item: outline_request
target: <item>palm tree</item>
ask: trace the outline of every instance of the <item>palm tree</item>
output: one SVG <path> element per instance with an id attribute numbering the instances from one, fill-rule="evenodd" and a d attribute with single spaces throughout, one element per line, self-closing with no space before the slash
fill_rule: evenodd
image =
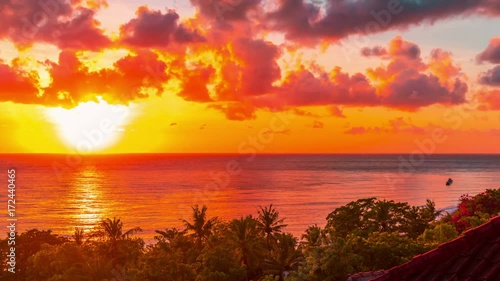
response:
<path id="1" fill-rule="evenodd" d="M 268 249 L 270 249 L 270 240 L 275 233 L 280 233 L 282 229 L 288 225 L 284 224 L 283 225 L 284 219 L 279 219 L 279 213 L 273 206 L 271 203 L 269 207 L 265 207 L 259 206 L 258 215 L 258 228 L 264 233 L 266 237 L 266 241 Z"/>
<path id="2" fill-rule="evenodd" d="M 160 235 L 159 236 L 155 236 L 155 239 L 158 241 L 164 241 L 168 243 L 172 243 L 173 240 L 178 237 L 185 235 L 185 234 L 187 230 L 178 230 L 177 228 L 173 228 L 171 229 L 166 229 L 165 231 L 159 230 L 155 230 L 156 233 Z"/>
<path id="3" fill-rule="evenodd" d="M 197 239 L 197 243 L 198 247 L 201 247 L 202 241 L 207 239 L 211 234 L 213 228 L 217 222 L 218 218 L 216 217 L 207 220 L 206 215 L 207 208 L 204 204 L 201 210 L 199 209 L 198 204 L 191 208 L 193 209 L 193 223 L 186 220 L 183 220 L 187 230 L 193 232 L 191 235 Z"/>
<path id="4" fill-rule="evenodd" d="M 255 269 L 255 265 L 251 262 L 258 260 L 262 256 L 264 248 L 263 239 L 260 235 L 261 231 L 257 228 L 258 222 L 250 215 L 244 218 L 234 219 L 229 225 L 229 238 L 232 244 L 234 245 L 236 254 L 243 264 L 247 267 L 246 280 L 249 280 L 249 273 Z"/>
<path id="5" fill-rule="evenodd" d="M 79 245 L 81 245 L 83 243 L 84 235 L 84 230 L 77 227 L 76 226 L 73 236 L 74 239 L 76 244 Z"/>
<path id="6" fill-rule="evenodd" d="M 268 258 L 265 261 L 265 268 L 264 273 L 278 275 L 280 281 L 284 280 L 284 275 L 294 267 L 298 266 L 298 262 L 300 262 L 302 258 L 302 254 L 300 250 L 297 249 L 297 239 L 291 234 L 286 233 L 282 234 L 276 234 L 276 239 L 273 243 L 271 249 L 270 249 Z"/>
<path id="7" fill-rule="evenodd" d="M 113 257 L 113 266 L 116 266 L 118 264 L 119 250 L 119 244 L 122 245 L 124 244 L 120 242 L 128 241 L 130 235 L 134 234 L 138 232 L 142 231 L 142 229 L 138 227 L 133 228 L 123 232 L 123 224 L 120 219 L 116 219 L 116 217 L 112 220 L 108 218 L 101 221 L 99 225 L 100 229 L 95 233 L 91 236 L 95 236 L 99 237 L 107 242 L 109 246 L 108 251 Z"/>
<path id="8" fill-rule="evenodd" d="M 306 233 L 302 235 L 302 239 L 306 241 L 302 242 L 307 246 L 311 247 L 315 247 L 320 245 L 322 241 L 323 235 L 322 229 L 315 224 L 314 226 L 310 226 L 306 229 Z"/>
<path id="9" fill-rule="evenodd" d="M 377 228 L 377 231 L 379 231 L 383 232 L 389 230 L 391 223 L 392 216 L 390 215 L 392 214 L 391 210 L 394 206 L 394 201 L 389 201 L 384 200 L 377 202 L 377 203 L 374 208 L 374 222 Z"/>
<path id="10" fill-rule="evenodd" d="M 123 224 L 120 219 L 116 219 L 116 217 L 112 220 L 108 218 L 101 221 L 100 224 L 101 230 L 98 235 L 104 238 L 108 241 L 114 244 L 118 241 L 128 239 L 130 235 L 132 235 L 143 230 L 139 227 L 136 227 L 123 232 Z"/>

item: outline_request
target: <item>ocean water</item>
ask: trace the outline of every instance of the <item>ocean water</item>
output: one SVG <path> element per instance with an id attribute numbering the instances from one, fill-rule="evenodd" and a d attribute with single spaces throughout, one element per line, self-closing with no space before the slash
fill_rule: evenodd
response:
<path id="1" fill-rule="evenodd" d="M 208 208 L 208 215 L 227 220 L 249 214 L 257 215 L 257 207 L 273 204 L 288 225 L 285 230 L 299 237 L 309 225 L 317 224 L 323 226 L 326 222 L 326 216 L 336 208 L 351 201 L 366 197 L 374 197 L 407 202 L 413 205 L 424 205 L 427 198 L 435 201 L 438 208 L 450 209 L 456 206 L 459 196 L 465 193 L 474 194 L 500 186 L 500 155 L 434 155 L 411 158 L 407 155 L 259 155 L 252 157 L 245 155 L 192 155 L 146 154 L 86 156 L 25 154 L 0 155 L 1 179 L 7 183 L 7 169 L 16 168 L 16 209 L 18 231 L 34 228 L 51 229 L 56 233 L 69 235 L 78 227 L 90 230 L 103 218 L 121 218 L 126 229 L 139 226 L 143 229 L 141 237 L 151 242 L 154 235 L 154 230 L 183 226 L 183 219 L 190 220 L 191 206 L 205 204 Z M 0 197 L 5 210 L 2 215 L 7 219 L 7 188 L 3 188 Z M 449 177 L 455 181 L 450 187 L 445 185 Z"/>

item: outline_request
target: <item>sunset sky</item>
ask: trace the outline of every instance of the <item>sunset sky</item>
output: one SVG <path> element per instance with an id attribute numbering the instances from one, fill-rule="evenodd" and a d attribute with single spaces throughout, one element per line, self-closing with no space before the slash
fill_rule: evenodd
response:
<path id="1" fill-rule="evenodd" d="M 0 153 L 121 153 L 154 152 L 177 153 L 196 152 L 252 153 L 409 153 L 417 151 L 428 153 L 500 153 L 500 1 L 492 0 L 229 0 L 151 0 L 133 1 L 107 0 L 0 0 Z"/>

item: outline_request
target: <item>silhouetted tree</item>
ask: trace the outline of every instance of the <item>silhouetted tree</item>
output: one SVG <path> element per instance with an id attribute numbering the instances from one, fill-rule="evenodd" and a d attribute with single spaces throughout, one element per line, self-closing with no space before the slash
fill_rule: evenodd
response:
<path id="1" fill-rule="evenodd" d="M 320 246 L 322 241 L 323 235 L 324 235 L 322 230 L 320 226 L 314 225 L 315 226 L 310 226 L 306 229 L 305 234 L 302 235 L 302 239 L 304 240 L 303 244 L 307 247 L 313 247 Z"/>
<path id="2" fill-rule="evenodd" d="M 259 234 L 261 233 L 257 226 L 258 224 L 256 220 L 250 215 L 244 218 L 234 219 L 229 225 L 228 239 L 235 249 L 237 256 L 247 268 L 246 281 L 253 277 L 256 273 L 257 265 L 258 260 L 263 257 L 265 248 L 263 237 Z"/>
<path id="3" fill-rule="evenodd" d="M 259 206 L 258 215 L 258 228 L 265 234 L 267 247 L 270 249 L 271 241 L 270 241 L 274 234 L 280 233 L 284 227 L 288 226 L 282 222 L 285 220 L 279 218 L 279 213 L 273 206 L 271 203 L 269 207 L 265 207 Z"/>
<path id="4" fill-rule="evenodd" d="M 99 224 L 98 230 L 91 234 L 91 238 L 96 237 L 104 240 L 107 251 L 107 256 L 113 259 L 113 264 L 115 267 L 119 264 L 123 264 L 130 258 L 133 256 L 137 257 L 145 243 L 140 239 L 131 240 L 130 236 L 138 232 L 142 231 L 140 227 L 137 227 L 124 231 L 122 220 L 115 218 L 111 219 L 107 218 L 102 220 Z"/>
<path id="5" fill-rule="evenodd" d="M 44 244 L 51 245 L 60 245 L 68 241 L 66 238 L 53 234 L 51 230 L 44 230 L 32 229 L 20 234 L 16 234 L 16 252 L 15 250 L 16 260 L 15 274 L 6 271 L 7 259 L 7 255 L 10 251 L 10 245 L 8 245 L 8 239 L 0 240 L 0 253 L 7 253 L 0 256 L 1 266 L 3 270 L 0 273 L 0 280 L 26 280 L 27 271 L 29 264 L 28 262 L 30 257 L 31 257 L 41 250 Z"/>
<path id="6" fill-rule="evenodd" d="M 85 236 L 84 234 L 84 230 L 77 227 L 76 226 L 73 236 L 72 236 L 74 240 L 77 245 L 82 245 Z"/>
<path id="7" fill-rule="evenodd" d="M 284 276 L 290 273 L 291 269 L 298 267 L 298 262 L 302 259 L 302 255 L 301 251 L 297 249 L 298 240 L 292 234 L 284 233 L 279 233 L 275 235 L 276 240 L 273 241 L 268 256 L 265 260 L 265 264 L 264 271 L 265 274 L 271 274 L 279 276 L 279 281 L 284 280 Z"/>
<path id="8" fill-rule="evenodd" d="M 206 214 L 207 208 L 204 204 L 201 210 L 199 209 L 198 205 L 194 205 L 196 206 L 192 207 L 193 213 L 192 222 L 186 221 L 188 220 L 183 220 L 187 230 L 193 232 L 191 235 L 197 239 L 197 245 L 200 249 L 202 245 L 202 241 L 206 240 L 212 233 L 212 229 L 217 222 L 218 218 L 216 217 L 209 219 L 208 220 Z"/>

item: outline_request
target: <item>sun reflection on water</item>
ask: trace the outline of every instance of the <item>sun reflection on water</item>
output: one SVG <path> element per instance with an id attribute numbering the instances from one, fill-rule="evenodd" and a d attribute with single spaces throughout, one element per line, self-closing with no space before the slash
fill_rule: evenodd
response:
<path id="1" fill-rule="evenodd" d="M 103 177 L 95 167 L 86 167 L 77 173 L 72 184 L 75 187 L 74 194 L 71 204 L 74 208 L 78 210 L 74 215 L 74 219 L 76 220 L 76 226 L 85 229 L 85 230 L 94 228 L 99 222 L 107 211 L 107 209 L 104 203 L 105 199 L 103 193 L 99 187 L 99 183 Z"/>

